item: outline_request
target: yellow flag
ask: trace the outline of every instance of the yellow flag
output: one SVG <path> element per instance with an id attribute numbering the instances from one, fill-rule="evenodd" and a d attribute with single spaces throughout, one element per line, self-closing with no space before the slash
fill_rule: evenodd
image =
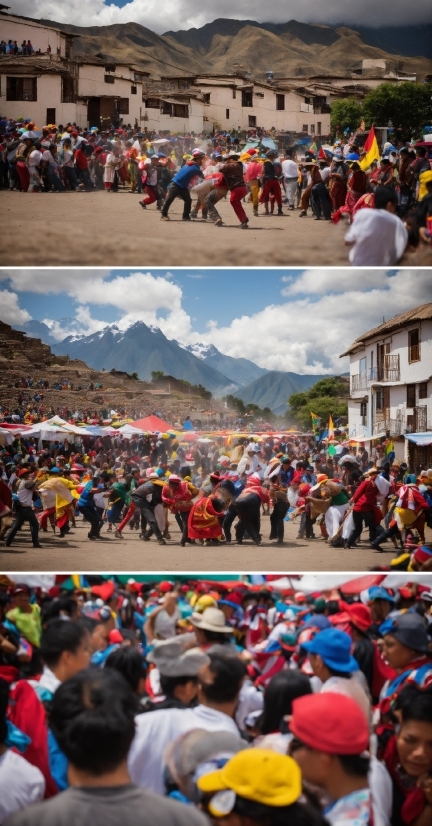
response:
<path id="1" fill-rule="evenodd" d="M 330 438 L 334 437 L 334 425 L 331 414 L 330 416 L 329 414 L 328 429 L 328 438 Z"/>

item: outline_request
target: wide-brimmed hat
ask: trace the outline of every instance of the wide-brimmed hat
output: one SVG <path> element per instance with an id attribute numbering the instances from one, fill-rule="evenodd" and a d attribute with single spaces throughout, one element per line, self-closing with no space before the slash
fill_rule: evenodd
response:
<path id="1" fill-rule="evenodd" d="M 190 644 L 190 634 L 178 636 L 165 640 L 155 642 L 153 650 L 147 655 L 147 660 L 155 665 L 158 669 L 161 675 L 169 677 L 196 677 L 201 669 L 210 663 L 210 657 L 198 647 L 190 648 L 185 647 Z"/>
<path id="2" fill-rule="evenodd" d="M 190 619 L 190 621 L 195 627 L 217 633 L 232 633 L 232 627 L 225 625 L 225 615 L 220 609 L 213 607 L 207 607 L 202 614 L 194 613 Z"/>

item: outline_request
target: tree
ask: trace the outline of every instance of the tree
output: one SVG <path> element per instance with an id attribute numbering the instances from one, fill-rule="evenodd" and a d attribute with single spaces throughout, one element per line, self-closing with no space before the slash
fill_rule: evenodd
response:
<path id="1" fill-rule="evenodd" d="M 378 126 L 387 126 L 390 122 L 395 130 L 395 137 L 404 141 L 419 137 L 424 126 L 431 121 L 431 105 L 432 83 L 418 84 L 410 82 L 404 82 L 399 84 L 383 83 L 375 89 L 370 90 L 363 101 L 363 116 L 368 127 L 374 124 Z"/>
<path id="2" fill-rule="evenodd" d="M 131 374 L 130 378 L 133 380 L 138 380 L 139 378 L 138 373 L 135 371 Z"/>
<path id="3" fill-rule="evenodd" d="M 151 371 L 151 380 L 154 384 L 156 382 L 164 376 L 164 372 L 162 371 Z"/>
<path id="4" fill-rule="evenodd" d="M 309 429 L 311 425 L 311 411 L 322 420 L 322 425 L 326 424 L 331 414 L 334 419 L 347 416 L 347 398 L 349 394 L 349 382 L 340 377 L 329 377 L 319 381 L 307 391 L 290 395 L 288 401 L 289 409 L 286 414 L 287 419 Z"/>
<path id="5" fill-rule="evenodd" d="M 362 116 L 362 106 L 353 98 L 343 98 L 333 102 L 331 109 L 331 126 L 334 132 L 342 132 L 348 129 L 352 131 L 356 130 L 360 124 Z"/>
<path id="6" fill-rule="evenodd" d="M 234 408 L 240 415 L 244 415 L 246 411 L 245 405 L 241 399 L 231 394 L 229 394 L 224 398 L 230 408 Z"/>

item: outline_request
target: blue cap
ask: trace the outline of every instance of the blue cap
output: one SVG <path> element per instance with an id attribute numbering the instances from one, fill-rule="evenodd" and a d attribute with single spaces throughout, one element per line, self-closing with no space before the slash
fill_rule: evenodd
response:
<path id="1" fill-rule="evenodd" d="M 370 601 L 378 599 L 383 599 L 395 604 L 395 599 L 384 587 L 380 586 L 373 586 L 369 589 L 368 596 Z"/>
<path id="2" fill-rule="evenodd" d="M 357 660 L 351 655 L 351 650 L 352 640 L 348 634 L 336 628 L 329 628 L 319 632 L 310 642 L 302 643 L 301 647 L 310 653 L 316 654 L 320 656 L 327 667 L 333 670 L 341 672 L 351 673 L 360 669 Z"/>
<path id="3" fill-rule="evenodd" d="M 56 474 L 60 473 L 60 471 L 58 467 L 52 467 L 48 469 L 49 474 L 50 473 L 54 473 Z"/>
<path id="4" fill-rule="evenodd" d="M 302 627 L 305 628 L 317 628 L 321 631 L 332 627 L 328 617 L 322 614 L 315 614 L 307 619 Z"/>

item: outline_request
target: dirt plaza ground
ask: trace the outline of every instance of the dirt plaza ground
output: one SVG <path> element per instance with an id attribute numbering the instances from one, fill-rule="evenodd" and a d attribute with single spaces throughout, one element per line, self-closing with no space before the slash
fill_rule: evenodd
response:
<path id="1" fill-rule="evenodd" d="M 284 216 L 253 217 L 251 204 L 244 205 L 250 221 L 249 230 L 242 230 L 228 200 L 218 203 L 218 209 L 224 222 L 222 228 L 201 220 L 188 223 L 181 221 L 183 202 L 176 200 L 170 210 L 170 222 L 162 222 L 154 204 L 144 211 L 139 205 L 140 196 L 121 189 L 116 195 L 98 191 L 90 192 L 40 193 L 2 192 L 2 215 L 3 231 L 0 238 L 1 266 L 108 266 L 112 267 L 175 266 L 348 266 L 348 249 L 344 244 L 345 226 L 335 226 L 323 221 L 315 221 L 310 213 L 306 218 L 299 218 L 299 211 L 289 211 L 284 205 Z"/>
<path id="2" fill-rule="evenodd" d="M 166 546 L 159 546 L 154 538 L 148 542 L 139 539 L 139 532 L 125 527 L 122 540 L 116 539 L 114 534 L 102 529 L 102 540 L 93 542 L 87 539 L 88 526 L 79 518 L 76 526 L 66 540 L 52 533 L 40 533 L 41 550 L 32 547 L 27 525 L 19 532 L 10 548 L 0 545 L 0 571 L 51 571 L 62 572 L 77 571 L 98 572 L 109 571 L 188 572 L 241 571 L 270 573 L 336 571 L 366 571 L 377 565 L 389 565 L 394 553 L 392 543 L 385 543 L 386 553 L 376 554 L 369 546 L 367 532 L 363 532 L 362 539 L 357 548 L 349 550 L 332 548 L 321 539 L 297 540 L 298 523 L 285 523 L 285 544 L 280 547 L 268 541 L 270 530 L 269 516 L 263 516 L 261 527 L 263 542 L 258 548 L 247 540 L 241 545 L 235 544 L 205 547 L 198 544 L 181 547 L 179 530 L 174 519 L 169 520 L 171 537 Z M 426 539 L 432 540 L 432 530 Z M 316 537 L 320 530 L 315 529 Z"/>

